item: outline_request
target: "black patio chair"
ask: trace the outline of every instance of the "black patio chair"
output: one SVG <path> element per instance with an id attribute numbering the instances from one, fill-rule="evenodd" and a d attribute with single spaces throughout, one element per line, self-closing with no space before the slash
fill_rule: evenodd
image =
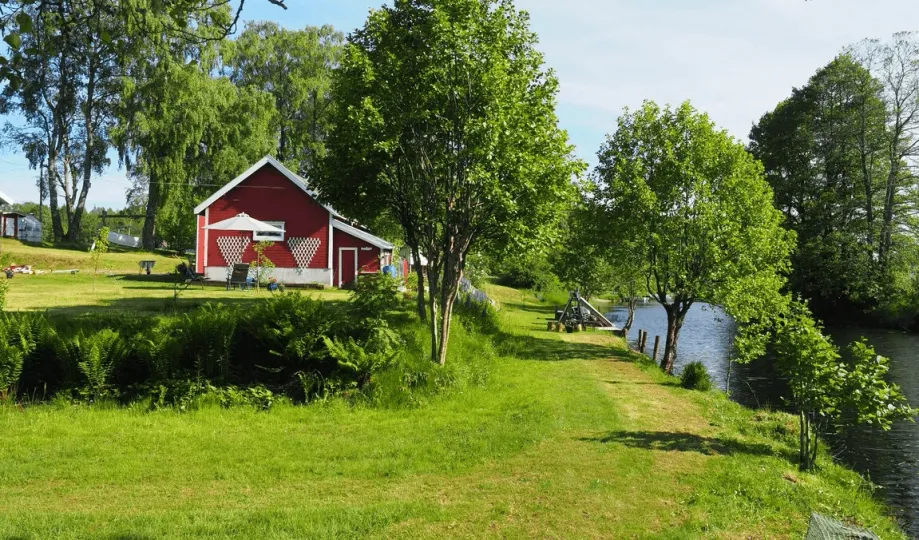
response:
<path id="1" fill-rule="evenodd" d="M 194 283 L 200 284 L 203 290 L 205 277 L 204 274 L 197 274 L 189 264 L 182 262 L 176 266 L 175 273 L 177 287 L 187 288 Z"/>
<path id="2" fill-rule="evenodd" d="M 249 277 L 250 263 L 238 263 L 233 265 L 232 271 L 228 274 L 227 278 L 226 289 L 229 290 L 238 284 L 242 290 L 250 290 L 250 281 Z"/>

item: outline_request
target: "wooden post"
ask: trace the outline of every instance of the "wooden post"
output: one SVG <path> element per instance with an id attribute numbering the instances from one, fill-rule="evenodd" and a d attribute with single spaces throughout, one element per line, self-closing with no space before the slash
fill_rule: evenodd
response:
<path id="1" fill-rule="evenodd" d="M 657 361 L 657 357 L 659 348 L 660 336 L 656 334 L 655 338 L 654 343 L 652 360 L 656 363 Z"/>
<path id="2" fill-rule="evenodd" d="M 646 340 L 647 332 L 643 330 L 639 330 L 639 352 L 643 354 L 645 349 L 645 344 Z"/>

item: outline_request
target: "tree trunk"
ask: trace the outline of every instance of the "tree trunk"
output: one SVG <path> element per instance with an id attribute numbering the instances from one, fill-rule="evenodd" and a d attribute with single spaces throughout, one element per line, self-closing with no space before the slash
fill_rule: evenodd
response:
<path id="1" fill-rule="evenodd" d="M 147 202 L 142 233 L 142 246 L 144 250 L 152 251 L 155 247 L 155 218 L 158 210 L 160 199 L 160 188 L 156 173 L 151 170 L 149 177 L 148 192 Z"/>
<path id="2" fill-rule="evenodd" d="M 42 233 L 39 241 L 44 241 L 44 231 L 43 208 L 46 191 L 45 178 L 46 180 L 45 171 L 45 164 L 41 163 L 39 167 L 39 215 L 38 217 L 40 222 Z"/>
<path id="3" fill-rule="evenodd" d="M 72 242 L 77 241 L 81 230 L 81 224 L 89 189 L 90 189 L 94 159 L 94 155 L 96 151 L 95 142 L 94 120 L 95 104 L 96 67 L 94 62 L 91 58 L 89 69 L 88 67 L 86 98 L 84 109 L 84 127 L 86 136 L 82 168 L 82 184 L 80 192 L 68 230 L 68 239 Z M 76 184 L 73 191 L 76 197 Z"/>
<path id="4" fill-rule="evenodd" d="M 667 331 L 664 354 L 661 361 L 660 367 L 666 373 L 671 374 L 673 369 L 676 353 L 679 333 L 682 326 L 686 311 L 678 301 L 674 303 L 664 306 L 667 316 Z"/>
<path id="5" fill-rule="evenodd" d="M 443 276 L 441 282 L 441 304 L 440 339 L 438 357 L 439 365 L 444 365 L 448 348 L 449 334 L 452 317 L 452 311 L 462 274 L 463 260 L 463 253 L 447 253 L 445 258 Z"/>
<path id="6" fill-rule="evenodd" d="M 799 465 L 802 470 L 806 470 L 806 462 L 808 443 L 807 444 L 806 426 L 805 413 L 801 410 L 799 413 Z"/>
<path id="7" fill-rule="evenodd" d="M 433 362 L 440 363 L 439 353 L 440 349 L 439 344 L 439 321 L 437 305 L 437 300 L 438 296 L 437 291 L 438 276 L 436 274 L 436 270 L 431 266 L 430 261 L 427 267 L 428 289 L 428 319 L 431 341 L 431 358 Z"/>
<path id="8" fill-rule="evenodd" d="M 49 208 L 51 215 L 53 242 L 60 242 L 63 237 L 63 231 L 60 213 L 58 205 L 58 196 L 57 185 L 58 181 L 56 168 L 57 162 L 57 153 L 55 148 L 49 149 L 48 168 L 48 177 Z"/>
<path id="9" fill-rule="evenodd" d="M 623 328 L 626 334 L 628 333 L 634 322 L 634 317 L 635 311 L 637 304 L 637 298 L 633 297 L 629 297 L 627 300 L 627 309 L 628 307 L 627 319 Z"/>
<path id="10" fill-rule="evenodd" d="M 424 268 L 421 264 L 417 246 L 410 246 L 413 259 L 413 268 L 416 273 L 418 279 L 417 288 L 417 303 L 416 307 L 419 320 L 423 322 L 427 320 L 425 304 L 424 273 Z"/>

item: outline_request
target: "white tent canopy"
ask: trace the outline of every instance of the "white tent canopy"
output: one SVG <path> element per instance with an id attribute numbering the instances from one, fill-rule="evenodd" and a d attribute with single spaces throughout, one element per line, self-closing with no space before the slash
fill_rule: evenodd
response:
<path id="1" fill-rule="evenodd" d="M 241 213 L 236 216 L 204 227 L 213 230 L 221 230 L 244 231 L 274 233 L 284 233 L 283 229 L 255 219 L 245 213 Z"/>

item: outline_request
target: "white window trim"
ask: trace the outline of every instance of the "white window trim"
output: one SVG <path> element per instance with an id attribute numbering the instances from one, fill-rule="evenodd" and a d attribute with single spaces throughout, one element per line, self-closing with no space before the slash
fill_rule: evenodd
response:
<path id="1" fill-rule="evenodd" d="M 279 228 L 283 230 L 280 237 L 272 235 L 274 233 L 267 233 L 253 232 L 253 241 L 272 241 L 281 242 L 285 241 L 286 232 L 285 223 L 284 221 L 262 221 L 265 223 Z"/>

